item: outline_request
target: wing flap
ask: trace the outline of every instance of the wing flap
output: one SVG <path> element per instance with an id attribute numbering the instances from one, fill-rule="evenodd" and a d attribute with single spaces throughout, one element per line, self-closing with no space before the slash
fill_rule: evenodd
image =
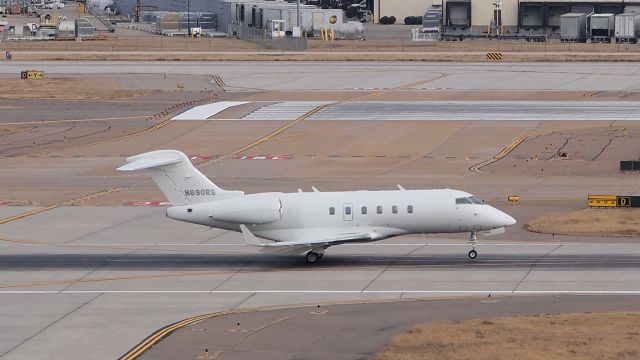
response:
<path id="1" fill-rule="evenodd" d="M 258 238 L 244 225 L 240 225 L 241 231 L 245 239 L 245 244 L 252 246 L 258 246 L 263 248 L 266 250 L 267 248 L 275 250 L 277 248 L 291 248 L 292 251 L 295 247 L 301 249 L 300 252 L 318 245 L 335 245 L 352 241 L 365 241 L 372 240 L 371 234 L 365 233 L 353 233 L 337 234 L 336 236 L 324 239 L 277 242 L 267 242 Z"/>

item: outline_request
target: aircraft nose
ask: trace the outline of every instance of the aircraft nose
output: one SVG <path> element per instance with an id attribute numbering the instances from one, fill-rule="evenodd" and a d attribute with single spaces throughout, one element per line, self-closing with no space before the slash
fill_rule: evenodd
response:
<path id="1" fill-rule="evenodd" d="M 515 224 L 516 224 L 517 221 L 511 216 L 501 211 L 499 211 L 501 218 L 501 222 L 503 225 L 504 226 L 511 226 Z"/>

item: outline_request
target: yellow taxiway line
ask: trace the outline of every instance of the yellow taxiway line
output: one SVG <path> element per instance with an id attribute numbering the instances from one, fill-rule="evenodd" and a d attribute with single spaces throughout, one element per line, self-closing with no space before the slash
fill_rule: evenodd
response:
<path id="1" fill-rule="evenodd" d="M 475 172 L 482 172 L 481 168 L 482 168 L 503 158 L 511 152 L 527 139 L 530 135 L 525 133 L 520 135 L 512 140 L 511 143 L 506 146 L 499 152 L 490 159 L 484 161 L 469 168 L 470 171 Z"/>

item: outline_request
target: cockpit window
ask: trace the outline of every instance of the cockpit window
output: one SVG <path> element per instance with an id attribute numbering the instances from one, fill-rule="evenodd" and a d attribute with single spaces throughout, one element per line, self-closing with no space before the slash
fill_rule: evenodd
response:
<path id="1" fill-rule="evenodd" d="M 468 197 L 458 198 L 456 200 L 456 205 L 472 204 L 483 205 L 485 204 L 484 201 L 479 198 L 475 196 L 470 196 L 472 197 Z"/>
<path id="2" fill-rule="evenodd" d="M 483 200 L 475 196 L 473 196 L 468 199 L 470 199 L 472 203 L 481 205 L 485 204 Z"/>

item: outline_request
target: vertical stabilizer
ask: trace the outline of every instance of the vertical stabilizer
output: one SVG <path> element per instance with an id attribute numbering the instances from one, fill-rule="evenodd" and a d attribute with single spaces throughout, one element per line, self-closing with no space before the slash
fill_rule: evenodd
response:
<path id="1" fill-rule="evenodd" d="M 228 191 L 218 187 L 193 166 L 188 157 L 182 152 L 175 150 L 158 150 L 137 155 L 127 158 L 127 164 L 117 169 L 123 171 L 146 170 L 151 174 L 153 180 L 171 203 L 175 206 L 221 200 L 244 195 L 242 191 Z"/>

